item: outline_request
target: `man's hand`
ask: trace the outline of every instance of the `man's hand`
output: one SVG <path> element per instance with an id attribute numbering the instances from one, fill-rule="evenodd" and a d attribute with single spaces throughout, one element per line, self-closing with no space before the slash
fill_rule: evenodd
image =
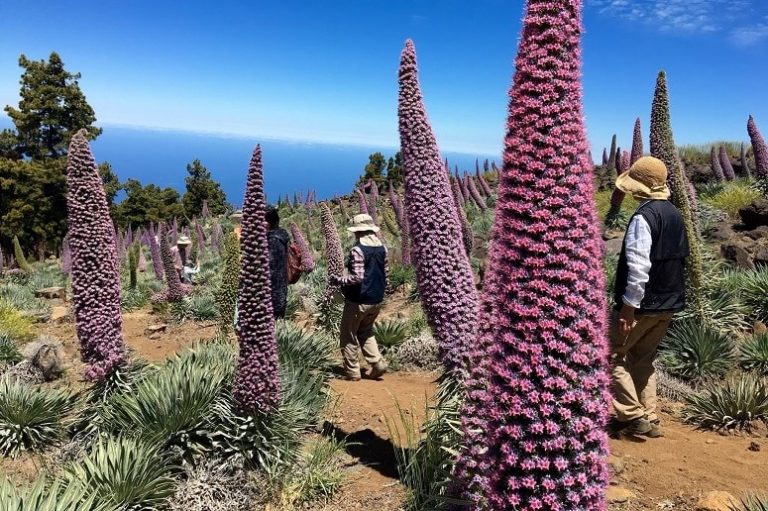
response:
<path id="1" fill-rule="evenodd" d="M 336 275 L 331 275 L 327 278 L 330 285 L 336 286 L 340 285 L 342 280 L 340 276 Z"/>
<path id="2" fill-rule="evenodd" d="M 620 337 L 624 338 L 628 337 L 632 330 L 636 324 L 635 317 L 635 308 L 629 305 L 624 304 L 621 309 L 619 317 L 619 325 L 618 325 Z"/>

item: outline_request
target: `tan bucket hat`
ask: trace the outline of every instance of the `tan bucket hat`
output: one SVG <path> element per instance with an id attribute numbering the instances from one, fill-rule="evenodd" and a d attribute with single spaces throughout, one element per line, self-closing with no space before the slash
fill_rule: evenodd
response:
<path id="1" fill-rule="evenodd" d="M 192 243 L 191 239 L 188 237 L 184 235 L 183 235 L 178 238 L 177 245 L 191 245 Z"/>
<path id="2" fill-rule="evenodd" d="M 379 232 L 379 227 L 375 225 L 375 224 L 371 216 L 367 214 L 358 214 L 351 219 L 349 227 L 347 229 L 348 231 L 353 233 L 358 232 Z"/>
<path id="3" fill-rule="evenodd" d="M 620 190 L 631 195 L 635 198 L 641 200 L 655 199 L 656 200 L 667 200 L 671 196 L 667 183 L 667 178 L 668 172 L 664 163 L 660 160 L 653 157 L 647 156 L 639 159 L 634 163 L 630 169 L 619 176 L 616 181 L 616 187 Z"/>
<path id="4" fill-rule="evenodd" d="M 229 218 L 234 222 L 239 223 L 242 221 L 243 215 L 242 211 L 238 210 L 237 210 L 231 214 Z"/>

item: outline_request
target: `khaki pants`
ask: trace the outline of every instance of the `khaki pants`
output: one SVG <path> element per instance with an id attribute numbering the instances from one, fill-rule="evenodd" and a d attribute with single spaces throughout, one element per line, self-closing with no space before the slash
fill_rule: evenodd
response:
<path id="1" fill-rule="evenodd" d="M 614 311 L 611 317 L 611 329 L 610 334 L 612 349 L 612 360 L 613 404 L 617 418 L 621 423 L 644 417 L 652 421 L 657 420 L 656 410 L 657 406 L 657 386 L 655 369 L 653 365 L 659 345 L 666 333 L 672 318 L 672 313 L 644 314 L 635 317 L 637 323 L 628 336 L 623 339 L 618 332 L 619 313 Z"/>
<path id="2" fill-rule="evenodd" d="M 341 349 L 344 365 L 345 375 L 349 377 L 360 377 L 359 355 L 358 345 L 362 350 L 363 355 L 367 363 L 374 365 L 380 361 L 381 357 L 373 331 L 374 324 L 381 310 L 381 305 L 364 305 L 346 301 L 343 311 L 340 330 Z"/>

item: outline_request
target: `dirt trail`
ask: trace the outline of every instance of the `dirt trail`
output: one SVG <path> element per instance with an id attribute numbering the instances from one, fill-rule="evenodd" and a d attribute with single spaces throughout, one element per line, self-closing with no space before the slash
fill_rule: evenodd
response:
<path id="1" fill-rule="evenodd" d="M 699 497 L 709 491 L 724 490 L 738 496 L 751 491 L 768 492 L 768 439 L 764 430 L 757 436 L 721 436 L 715 433 L 696 431 L 674 419 L 668 412 L 663 417 L 666 437 L 638 443 L 624 439 L 611 441 L 612 465 L 623 469 L 614 479 L 613 485 L 634 491 L 636 498 L 615 508 L 630 510 L 658 509 L 693 510 Z M 402 432 L 397 402 L 418 425 L 423 420 L 426 401 L 434 394 L 434 374 L 389 373 L 380 381 L 363 380 L 356 382 L 333 380 L 331 384 L 337 401 L 328 415 L 336 434 L 350 440 L 347 482 L 340 495 L 325 509 L 336 511 L 371 509 L 378 511 L 395 511 L 402 508 L 405 491 L 397 482 L 397 472 L 387 420 Z M 140 311 L 124 315 L 124 330 L 126 342 L 135 355 L 151 362 L 160 361 L 199 339 L 213 337 L 213 328 L 189 322 L 178 325 L 172 324 L 156 339 L 149 339 L 144 329 L 160 322 L 155 315 Z M 62 340 L 70 368 L 61 384 L 82 385 L 73 323 L 66 322 L 45 324 L 41 330 Z M 29 478 L 37 471 L 33 460 L 0 463 L 8 471 Z"/>

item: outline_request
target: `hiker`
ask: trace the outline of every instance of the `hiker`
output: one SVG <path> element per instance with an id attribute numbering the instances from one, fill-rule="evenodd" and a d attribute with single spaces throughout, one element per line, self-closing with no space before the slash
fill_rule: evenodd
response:
<path id="1" fill-rule="evenodd" d="M 663 436 L 657 410 L 657 387 L 655 370 L 653 364 L 660 343 L 666 333 L 674 313 L 681 311 L 685 305 L 685 260 L 689 255 L 689 243 L 681 214 L 669 200 L 670 192 L 667 186 L 667 169 L 662 161 L 652 157 L 641 157 L 629 170 L 618 177 L 616 184 L 618 189 L 633 196 L 640 204 L 628 225 L 616 273 L 615 296 L 615 309 L 611 318 L 613 401 L 616 418 L 625 434 L 655 438 Z"/>
<path id="2" fill-rule="evenodd" d="M 268 226 L 267 234 L 269 253 L 271 287 L 274 318 L 285 318 L 288 289 L 288 256 L 290 241 L 287 231 L 279 227 L 280 220 L 278 211 L 275 207 L 269 206 L 266 211 L 266 219 Z"/>
<path id="3" fill-rule="evenodd" d="M 358 354 L 358 345 L 362 350 L 364 358 L 372 367 L 368 377 L 377 379 L 387 372 L 387 365 L 380 354 L 373 331 L 374 324 L 381 310 L 388 278 L 388 253 L 377 234 L 379 229 L 368 214 L 360 214 L 353 217 L 347 230 L 355 235 L 357 242 L 350 252 L 347 264 L 348 275 L 344 276 L 332 275 L 328 277 L 331 285 L 340 285 L 345 301 L 340 328 L 340 337 L 345 379 L 357 382 L 361 377 Z"/>
<path id="4" fill-rule="evenodd" d="M 200 264 L 199 260 L 194 263 L 191 259 L 187 259 L 187 261 L 184 266 L 182 270 L 181 279 L 182 283 L 188 284 L 192 284 L 192 276 L 198 274 L 200 271 Z"/>
<path id="5" fill-rule="evenodd" d="M 237 210 L 231 214 L 229 218 L 232 222 L 233 226 L 233 231 L 239 240 L 241 238 L 242 226 L 242 220 L 243 216 L 242 211 Z"/>

